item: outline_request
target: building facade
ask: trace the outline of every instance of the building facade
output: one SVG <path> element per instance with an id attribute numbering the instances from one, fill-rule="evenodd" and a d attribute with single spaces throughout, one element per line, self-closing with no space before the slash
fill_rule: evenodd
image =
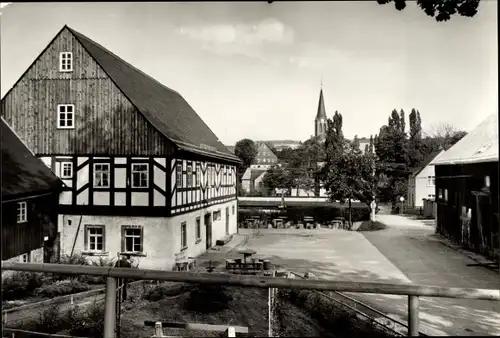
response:
<path id="1" fill-rule="evenodd" d="M 256 142 L 257 153 L 253 162 L 251 165 L 251 168 L 262 169 L 266 169 L 270 168 L 278 163 L 278 158 L 276 154 L 272 150 L 265 142 Z"/>
<path id="2" fill-rule="evenodd" d="M 423 199 L 435 200 L 435 167 L 433 161 L 438 159 L 444 152 L 444 150 L 440 150 L 432 153 L 425 159 L 421 166 L 412 172 L 409 177 L 408 182 L 407 205 L 411 208 L 422 208 L 424 205 Z"/>
<path id="3" fill-rule="evenodd" d="M 180 94 L 158 82 L 87 37 L 65 26 L 50 43 L 2 100 L 2 115 L 32 150 L 66 184 L 59 201 L 58 229 L 61 239 L 61 254 L 81 253 L 91 258 L 101 256 L 112 258 L 123 252 L 133 255 L 142 268 L 171 269 L 177 256 L 196 256 L 215 244 L 216 240 L 237 231 L 236 166 L 239 162 L 237 157 L 230 153 Z"/>
<path id="4" fill-rule="evenodd" d="M 58 197 L 63 185 L 61 181 L 25 146 L 21 140 L 2 118 L 1 122 L 2 174 L 1 186 L 2 194 L 2 210 L 1 214 L 2 234 L 2 261 L 29 262 L 41 263 L 50 261 L 54 252 L 54 247 L 57 231 L 57 215 Z"/>
<path id="5" fill-rule="evenodd" d="M 489 117 L 448 150 L 435 162 L 437 215 L 437 231 L 467 248 L 491 256 L 498 256 L 499 244 L 498 173 L 498 115 L 494 114 Z"/>

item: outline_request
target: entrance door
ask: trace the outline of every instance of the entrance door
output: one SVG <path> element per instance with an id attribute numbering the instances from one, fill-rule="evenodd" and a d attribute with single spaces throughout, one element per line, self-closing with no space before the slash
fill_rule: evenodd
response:
<path id="1" fill-rule="evenodd" d="M 229 233 L 229 207 L 226 207 L 226 234 L 227 236 Z"/>
<path id="2" fill-rule="evenodd" d="M 211 248 L 212 246 L 212 218 L 211 213 L 207 213 L 204 217 L 204 222 L 206 230 L 206 248 L 207 250 Z"/>

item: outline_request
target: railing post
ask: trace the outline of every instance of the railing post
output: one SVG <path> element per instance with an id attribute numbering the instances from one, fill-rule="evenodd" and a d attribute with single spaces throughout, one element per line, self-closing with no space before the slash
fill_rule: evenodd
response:
<path id="1" fill-rule="evenodd" d="M 408 298 L 408 336 L 419 336 L 419 296 L 409 295 Z"/>
<path id="2" fill-rule="evenodd" d="M 117 279 L 114 277 L 107 277 L 106 286 L 105 303 L 104 326 L 104 338 L 115 338 L 116 322 L 116 304 L 117 290 Z"/>
<path id="3" fill-rule="evenodd" d="M 162 322 L 156 322 L 155 325 L 155 337 L 157 338 L 164 337 L 162 327 Z"/>

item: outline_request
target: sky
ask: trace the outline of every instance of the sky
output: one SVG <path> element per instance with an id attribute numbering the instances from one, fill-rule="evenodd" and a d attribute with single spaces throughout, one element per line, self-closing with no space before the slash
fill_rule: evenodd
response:
<path id="1" fill-rule="evenodd" d="M 181 94 L 209 126 L 223 143 L 230 145 L 243 138 L 258 140 L 305 140 L 313 134 L 321 82 L 328 118 L 338 111 L 343 115 L 345 136 L 367 137 L 377 133 L 394 109 L 403 109 L 408 115 L 413 107 L 420 111 L 424 131 L 432 131 L 440 124 L 449 124 L 459 129 L 470 130 L 490 114 L 498 112 L 497 0 L 481 0 L 478 14 L 472 18 L 455 16 L 448 22 L 436 22 L 410 1 L 401 13 L 391 5 L 379 5 L 373 1 L 301 2 L 282 2 L 154 3 L 13 3 L 0 9 L 1 83 L 1 97 L 7 92 L 65 24 L 101 44 L 128 62 Z"/>

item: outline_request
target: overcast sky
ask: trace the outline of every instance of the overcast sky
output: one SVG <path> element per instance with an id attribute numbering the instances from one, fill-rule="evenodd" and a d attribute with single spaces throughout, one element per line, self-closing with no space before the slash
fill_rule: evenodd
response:
<path id="1" fill-rule="evenodd" d="M 379 6 L 376 2 L 360 1 L 268 3 L 264 2 L 204 3 L 49 3 L 29 4 L 15 3 L 1 9 L 1 93 L 2 97 L 65 24 L 88 36 L 167 86 L 180 92 L 223 142 L 230 145 L 245 137 L 257 140 L 289 139 L 304 140 L 314 133 L 313 121 L 317 108 L 320 85 L 322 78 L 327 114 L 330 118 L 337 109 L 344 116 L 344 133 L 348 136 L 367 136 L 378 132 L 394 108 L 405 110 L 408 114 L 413 107 L 419 109 L 425 129 L 441 122 L 468 130 L 498 108 L 497 3 L 493 0 L 482 0 L 475 18 L 454 17 L 448 22 L 438 23 L 410 2 L 404 11 L 398 13 L 392 5 Z"/>

